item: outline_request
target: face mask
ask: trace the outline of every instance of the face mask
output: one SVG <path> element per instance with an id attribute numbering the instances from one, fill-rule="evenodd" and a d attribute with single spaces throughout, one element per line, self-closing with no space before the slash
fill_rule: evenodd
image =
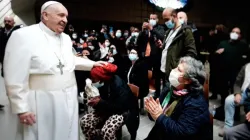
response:
<path id="1" fill-rule="evenodd" d="M 120 38 L 122 34 L 120 33 L 122 32 L 117 32 L 116 35 L 117 38 Z"/>
<path id="2" fill-rule="evenodd" d="M 134 36 L 137 37 L 139 36 L 139 33 L 138 32 L 134 32 Z"/>
<path id="3" fill-rule="evenodd" d="M 168 20 L 170 21 L 165 22 L 166 26 L 170 29 L 173 29 L 175 25 L 174 21 L 173 23 L 172 20 Z"/>
<path id="4" fill-rule="evenodd" d="M 88 34 L 84 34 L 84 37 L 87 38 L 88 36 Z"/>
<path id="5" fill-rule="evenodd" d="M 124 37 L 128 37 L 128 33 L 124 33 Z"/>
<path id="6" fill-rule="evenodd" d="M 117 50 L 114 49 L 113 51 L 113 55 L 116 55 L 117 54 Z"/>
<path id="7" fill-rule="evenodd" d="M 230 32 L 230 36 L 231 40 L 237 40 L 239 36 L 237 33 L 232 32 L 231 34 Z"/>
<path id="8" fill-rule="evenodd" d="M 136 61 L 138 58 L 139 57 L 135 54 L 129 54 L 129 59 L 132 61 Z"/>
<path id="9" fill-rule="evenodd" d="M 169 81 L 172 86 L 176 88 L 177 87 L 181 84 L 178 80 L 178 79 L 180 75 L 180 73 L 175 69 L 173 70 L 172 70 L 169 76 Z"/>
<path id="10" fill-rule="evenodd" d="M 74 33 L 72 36 L 73 39 L 76 39 L 77 37 L 76 33 L 75 35 Z"/>
<path id="11" fill-rule="evenodd" d="M 105 46 L 107 47 L 111 44 L 109 42 L 105 42 Z"/>
<path id="12" fill-rule="evenodd" d="M 115 62 L 114 61 L 114 58 L 113 57 L 109 57 L 109 58 L 108 62 L 111 63 Z"/>
<path id="13" fill-rule="evenodd" d="M 94 46 L 88 46 L 88 48 L 91 48 L 89 49 L 94 50 Z"/>
<path id="14" fill-rule="evenodd" d="M 219 32 L 216 30 L 213 32 L 216 34 Z"/>
<path id="15" fill-rule="evenodd" d="M 97 87 L 95 88 L 99 88 L 105 85 L 103 84 L 105 83 L 100 83 L 100 80 L 99 82 L 93 83 L 93 86 Z"/>
<path id="16" fill-rule="evenodd" d="M 84 40 L 80 39 L 80 43 L 83 44 L 84 42 Z"/>
<path id="17" fill-rule="evenodd" d="M 151 26 L 155 26 L 156 24 L 156 20 L 152 20 L 152 18 L 149 22 Z"/>
<path id="18" fill-rule="evenodd" d="M 180 24 L 184 24 L 185 23 L 184 19 L 179 19 Z"/>

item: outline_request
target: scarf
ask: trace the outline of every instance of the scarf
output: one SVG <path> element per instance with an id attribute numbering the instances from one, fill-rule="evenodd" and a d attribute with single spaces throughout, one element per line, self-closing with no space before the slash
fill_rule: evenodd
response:
<path id="1" fill-rule="evenodd" d="M 163 114 L 165 114 L 167 116 L 171 116 L 171 115 L 173 112 L 176 106 L 181 98 L 179 98 L 175 99 L 169 106 L 169 102 L 173 93 L 176 95 L 181 97 L 182 96 L 187 94 L 189 92 L 185 91 L 187 90 L 175 91 L 171 88 L 167 95 L 163 101 L 162 105 L 163 109 Z"/>

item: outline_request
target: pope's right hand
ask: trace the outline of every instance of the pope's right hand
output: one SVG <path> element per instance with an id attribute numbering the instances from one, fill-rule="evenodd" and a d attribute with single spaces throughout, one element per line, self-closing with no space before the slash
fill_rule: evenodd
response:
<path id="1" fill-rule="evenodd" d="M 36 118 L 34 113 L 30 112 L 28 112 L 24 113 L 18 114 L 19 119 L 22 124 L 31 125 L 31 126 L 36 123 Z"/>

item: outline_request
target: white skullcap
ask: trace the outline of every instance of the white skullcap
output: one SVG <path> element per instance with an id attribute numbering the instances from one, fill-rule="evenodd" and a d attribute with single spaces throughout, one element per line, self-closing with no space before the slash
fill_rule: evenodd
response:
<path id="1" fill-rule="evenodd" d="M 51 5 L 56 4 L 62 4 L 60 2 L 54 1 L 49 1 L 45 3 L 44 3 L 41 8 L 41 13 L 48 7 Z"/>

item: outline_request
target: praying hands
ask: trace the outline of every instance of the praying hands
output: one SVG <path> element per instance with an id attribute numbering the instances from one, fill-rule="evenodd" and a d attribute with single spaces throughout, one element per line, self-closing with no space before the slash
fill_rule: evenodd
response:
<path id="1" fill-rule="evenodd" d="M 246 119 L 249 123 L 250 121 L 250 113 L 249 111 L 246 115 Z"/>
<path id="2" fill-rule="evenodd" d="M 163 110 L 160 103 L 159 98 L 155 99 L 157 100 L 155 101 L 152 96 L 148 97 L 150 98 L 145 99 L 145 108 L 148 113 L 150 113 L 151 117 L 156 121 L 159 116 L 163 113 Z"/>

